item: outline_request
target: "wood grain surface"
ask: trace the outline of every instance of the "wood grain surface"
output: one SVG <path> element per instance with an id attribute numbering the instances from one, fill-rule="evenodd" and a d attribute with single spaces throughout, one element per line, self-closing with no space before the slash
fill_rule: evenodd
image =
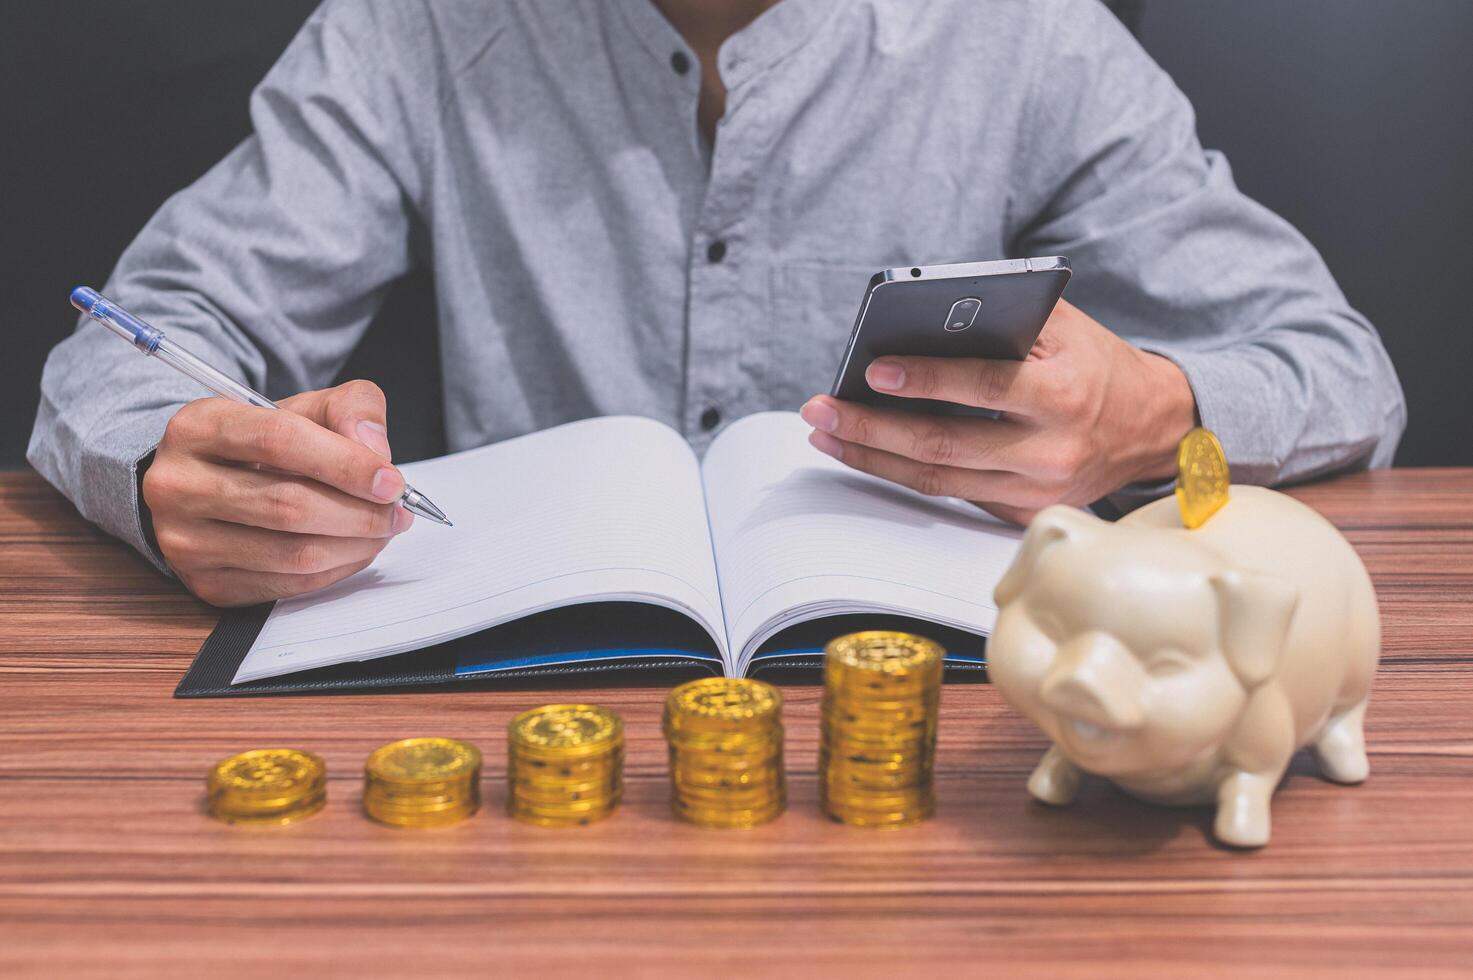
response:
<path id="1" fill-rule="evenodd" d="M 1369 566 L 1382 602 L 1385 649 L 1367 726 L 1373 776 L 1357 789 L 1325 784 L 1301 755 L 1274 800 L 1274 842 L 1262 852 L 1234 853 L 1210 842 L 1210 812 L 1147 807 L 1092 779 L 1074 807 L 1054 810 L 1029 802 L 1023 782 L 1046 742 L 986 685 L 949 685 L 943 697 L 937 818 L 903 832 L 863 831 L 827 823 L 816 812 L 817 689 L 786 688 L 791 811 L 757 831 L 707 831 L 677 824 L 669 815 L 658 687 L 595 687 L 578 693 L 624 713 L 628 735 L 628 802 L 609 822 L 572 831 L 524 827 L 503 816 L 504 727 L 515 710 L 567 696 L 567 687 L 178 701 L 170 693 L 215 619 L 211 612 L 96 530 L 33 474 L 0 474 L 0 976 L 609 975 L 770 973 L 848 976 L 1473 975 L 1473 469 L 1364 473 L 1295 492 L 1344 529 Z M 461 826 L 421 832 L 381 828 L 359 814 L 361 764 L 377 744 L 413 734 L 443 734 L 476 742 L 487 755 L 486 810 Z M 268 830 L 222 826 L 202 813 L 203 778 L 210 763 L 239 749 L 293 745 L 324 755 L 332 778 L 328 809 L 297 826 Z"/>

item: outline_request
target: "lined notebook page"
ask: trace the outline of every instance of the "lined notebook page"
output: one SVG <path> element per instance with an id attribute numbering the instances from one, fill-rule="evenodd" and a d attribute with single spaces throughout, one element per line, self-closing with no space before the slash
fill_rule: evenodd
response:
<path id="1" fill-rule="evenodd" d="M 733 423 L 711 446 L 702 465 L 732 657 L 748 654 L 777 628 L 811 616 L 875 610 L 900 612 L 983 633 L 991 630 L 997 616 L 991 592 L 1015 555 L 1022 532 L 961 501 L 925 496 L 851 469 L 813 449 L 806 440 L 811 428 L 793 413 L 761 413 Z"/>
<path id="2" fill-rule="evenodd" d="M 533 612 L 592 599 L 646 599 L 693 615 L 726 648 L 697 460 L 681 436 L 661 423 L 633 417 L 607 417 L 581 421 L 482 448 L 402 467 L 405 477 L 439 504 L 456 524 L 450 529 L 422 519 L 387 547 L 372 566 L 327 590 L 278 603 L 233 681 L 237 683 L 324 665 L 382 656 L 451 639 Z"/>

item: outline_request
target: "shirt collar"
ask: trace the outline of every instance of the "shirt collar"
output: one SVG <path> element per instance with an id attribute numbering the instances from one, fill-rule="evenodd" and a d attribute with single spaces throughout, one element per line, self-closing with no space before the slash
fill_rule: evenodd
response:
<path id="1" fill-rule="evenodd" d="M 823 21 L 841 0 L 781 0 L 724 43 L 718 55 L 718 64 L 723 83 L 730 92 L 794 52 L 810 40 Z M 695 64 L 695 56 L 685 41 L 650 0 L 617 0 L 627 15 L 627 22 L 648 52 L 666 66 L 675 51 L 683 52 Z"/>

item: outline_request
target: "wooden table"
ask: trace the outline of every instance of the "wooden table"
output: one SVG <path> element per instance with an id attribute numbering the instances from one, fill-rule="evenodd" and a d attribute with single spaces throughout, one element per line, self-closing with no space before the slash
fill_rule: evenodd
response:
<path id="1" fill-rule="evenodd" d="M 749 832 L 702 831 L 671 820 L 658 715 L 663 689 L 606 687 L 583 694 L 624 713 L 628 731 L 627 803 L 609 822 L 566 832 L 525 827 L 503 816 L 504 726 L 516 709 L 567 697 L 564 689 L 176 701 L 170 692 L 213 622 L 212 613 L 91 527 L 34 475 L 0 474 L 0 976 L 302 975 L 651 973 L 729 975 L 740 970 L 880 976 L 1197 974 L 1473 974 L 1473 469 L 1362 474 L 1297 492 L 1344 529 L 1369 565 L 1382 601 L 1386 645 L 1368 724 L 1372 779 L 1358 789 L 1325 784 L 1301 755 L 1275 800 L 1273 844 L 1245 854 L 1212 845 L 1208 811 L 1153 809 L 1093 780 L 1075 807 L 1055 811 L 1029 802 L 1023 783 L 1046 743 L 985 684 L 946 689 L 938 754 L 940 813 L 927 825 L 892 833 L 831 825 L 816 812 L 817 690 L 786 689 L 791 810 L 774 824 Z M 487 809 L 464 825 L 426 833 L 373 825 L 358 812 L 362 760 L 375 745 L 412 734 L 445 734 L 477 742 L 487 754 Z M 266 831 L 226 826 L 202 814 L 203 775 L 214 760 L 247 747 L 300 745 L 327 758 L 332 782 L 328 810 L 298 825 Z"/>

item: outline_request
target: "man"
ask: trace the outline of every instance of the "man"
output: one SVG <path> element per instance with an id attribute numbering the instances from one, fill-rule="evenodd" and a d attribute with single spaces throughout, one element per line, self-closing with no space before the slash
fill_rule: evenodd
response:
<path id="1" fill-rule="evenodd" d="M 251 100 L 255 134 L 193 186 L 168 201 L 124 255 L 105 292 L 214 362 L 285 402 L 300 417 L 203 398 L 191 383 L 121 350 L 96 326 L 84 326 L 49 359 L 29 458 L 88 515 L 216 605 L 244 604 L 318 589 L 363 568 L 411 519 L 394 505 L 403 481 L 392 465 L 383 395 L 362 380 L 324 391 L 371 319 L 388 284 L 417 263 L 434 268 L 450 447 L 459 450 L 593 414 L 636 413 L 668 421 L 702 450 L 723 421 L 766 408 L 801 407 L 815 446 L 850 465 L 932 493 L 961 496 L 1017 522 L 1050 502 L 1134 504 L 1164 492 L 1177 439 L 1199 419 L 1222 437 L 1237 480 L 1269 484 L 1390 461 L 1405 418 L 1399 383 L 1372 327 L 1348 305 L 1312 247 L 1285 223 L 1236 192 L 1225 160 L 1199 148 L 1186 99 L 1095 0 L 330 0 L 308 22 Z M 868 276 L 883 267 L 1053 254 L 1069 256 L 1076 276 L 1027 363 L 884 358 L 867 372 L 876 390 L 995 407 L 1002 419 L 928 419 L 810 396 L 827 387 Z"/>

